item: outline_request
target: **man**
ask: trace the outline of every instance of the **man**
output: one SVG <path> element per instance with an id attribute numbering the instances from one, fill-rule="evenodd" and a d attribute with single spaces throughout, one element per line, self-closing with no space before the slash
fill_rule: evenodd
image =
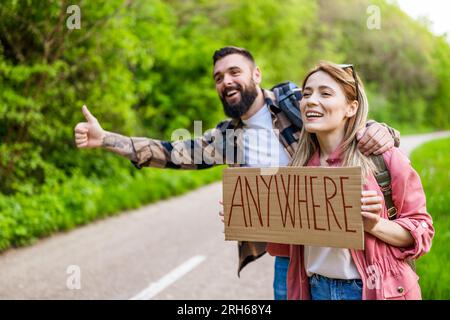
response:
<path id="1" fill-rule="evenodd" d="M 95 117 L 83 105 L 83 113 L 87 122 L 79 123 L 75 128 L 75 140 L 78 148 L 90 148 L 101 147 L 128 158 L 138 169 L 144 166 L 181 169 L 205 169 L 217 164 L 226 163 L 233 166 L 276 167 L 287 165 L 297 146 L 300 130 L 277 105 L 273 92 L 260 88 L 262 77 L 261 72 L 250 52 L 245 49 L 236 47 L 224 47 L 215 52 L 213 58 L 214 69 L 213 76 L 217 93 L 222 102 L 225 114 L 232 119 L 221 122 L 215 129 L 198 139 L 172 142 L 155 140 L 150 138 L 127 137 L 103 130 Z M 399 133 L 375 122 L 360 133 L 361 138 L 359 144 L 361 151 L 367 154 L 384 152 L 394 145 L 394 140 L 398 143 Z M 239 263 L 238 274 L 245 265 L 263 255 L 266 251 L 266 243 L 239 242 Z M 289 258 L 275 257 L 274 299 L 286 299 L 286 274 Z M 267 252 L 276 252 L 276 245 L 268 244 Z"/>

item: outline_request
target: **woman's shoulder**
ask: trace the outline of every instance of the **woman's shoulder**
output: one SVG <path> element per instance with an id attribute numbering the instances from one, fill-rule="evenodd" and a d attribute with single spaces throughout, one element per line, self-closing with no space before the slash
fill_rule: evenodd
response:
<path id="1" fill-rule="evenodd" d="M 388 169 L 402 167 L 406 166 L 410 166 L 410 161 L 407 155 L 400 149 L 396 147 L 393 147 L 388 150 L 382 154 L 383 157 L 388 168 Z"/>

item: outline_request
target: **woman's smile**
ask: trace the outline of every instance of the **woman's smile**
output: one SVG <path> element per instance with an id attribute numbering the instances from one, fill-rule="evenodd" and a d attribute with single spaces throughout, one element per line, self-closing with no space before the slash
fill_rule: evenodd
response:
<path id="1" fill-rule="evenodd" d="M 305 112 L 305 118 L 307 122 L 313 122 L 320 121 L 324 116 L 324 114 L 318 111 L 313 110 L 309 110 Z"/>

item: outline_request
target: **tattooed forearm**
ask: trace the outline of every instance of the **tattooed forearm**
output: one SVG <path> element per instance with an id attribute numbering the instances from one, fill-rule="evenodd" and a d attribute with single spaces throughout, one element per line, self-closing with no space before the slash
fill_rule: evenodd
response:
<path id="1" fill-rule="evenodd" d="M 137 156 L 135 151 L 133 147 L 131 139 L 128 137 L 113 133 L 108 132 L 104 137 L 102 143 L 102 147 L 106 148 L 106 149 L 123 156 L 133 161 L 137 161 Z"/>

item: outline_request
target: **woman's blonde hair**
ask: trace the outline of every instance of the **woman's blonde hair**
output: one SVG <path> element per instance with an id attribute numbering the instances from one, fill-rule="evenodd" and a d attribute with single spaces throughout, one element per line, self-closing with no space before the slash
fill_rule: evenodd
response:
<path id="1" fill-rule="evenodd" d="M 376 171 L 376 168 L 372 160 L 361 153 L 357 146 L 358 142 L 355 136 L 359 130 L 365 127 L 367 121 L 368 109 L 368 103 L 362 82 L 352 67 L 342 67 L 333 63 L 323 61 L 311 71 L 308 74 L 305 78 L 302 85 L 302 91 L 304 91 L 306 83 L 309 77 L 316 72 L 323 71 L 333 78 L 342 88 L 346 97 L 347 102 L 358 101 L 357 113 L 346 121 L 344 136 L 341 146 L 341 152 L 343 159 L 342 166 L 361 166 L 363 179 Z M 291 164 L 293 166 L 305 166 L 319 146 L 315 133 L 306 132 L 304 125 L 300 133 L 298 149 L 294 155 Z M 357 82 L 355 84 L 355 77 Z"/>

